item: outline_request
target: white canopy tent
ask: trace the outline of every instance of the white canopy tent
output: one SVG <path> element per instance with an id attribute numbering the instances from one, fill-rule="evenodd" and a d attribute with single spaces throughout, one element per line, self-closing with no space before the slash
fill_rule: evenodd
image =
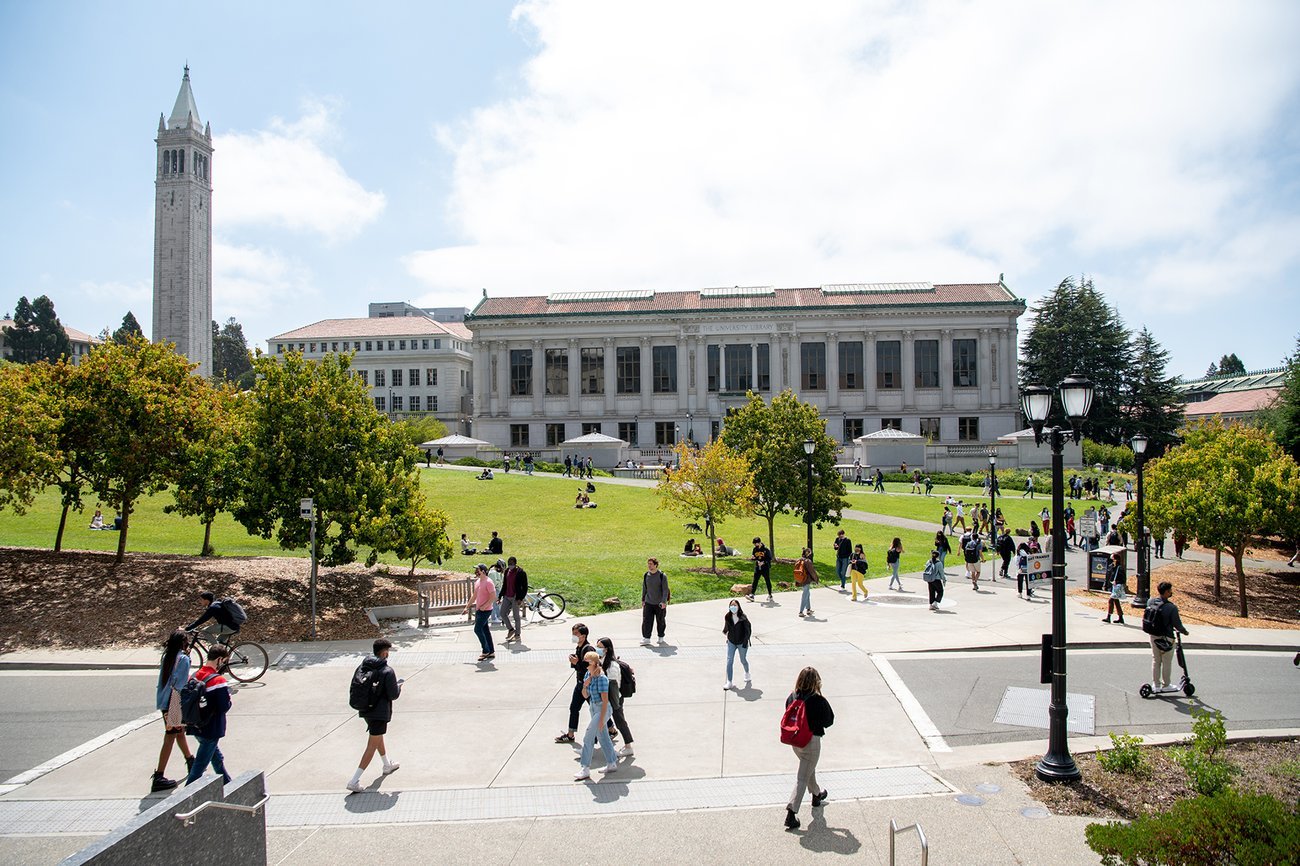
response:
<path id="1" fill-rule="evenodd" d="M 436 460 L 438 448 L 442 448 L 445 461 L 451 461 L 465 457 L 478 457 L 479 449 L 484 447 L 493 448 L 490 442 L 458 434 L 453 434 L 422 443 L 418 446 L 421 450 L 430 453 Z"/>
<path id="2" fill-rule="evenodd" d="M 615 468 L 624 458 L 625 450 L 630 444 L 625 440 L 599 433 L 590 433 L 564 441 L 561 445 L 562 452 L 561 461 L 565 454 L 577 454 L 579 458 L 585 460 L 586 456 L 591 456 L 594 466 L 604 469 Z"/>

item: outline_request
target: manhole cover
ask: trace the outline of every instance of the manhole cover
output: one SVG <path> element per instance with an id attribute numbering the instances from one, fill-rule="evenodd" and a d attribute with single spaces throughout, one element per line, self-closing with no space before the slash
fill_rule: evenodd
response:
<path id="1" fill-rule="evenodd" d="M 964 805 L 973 806 L 982 806 L 985 802 L 984 798 L 973 794 L 965 794 L 955 797 L 956 802 Z"/>
<path id="2" fill-rule="evenodd" d="M 985 794 L 998 794 L 1001 790 L 999 785 L 988 783 L 983 783 L 976 786 L 975 790 Z"/>
<path id="3" fill-rule="evenodd" d="M 1023 817 L 1031 819 L 1041 819 L 1049 817 L 1050 813 L 1047 809 L 1039 807 L 1026 807 L 1021 809 L 1020 813 Z"/>

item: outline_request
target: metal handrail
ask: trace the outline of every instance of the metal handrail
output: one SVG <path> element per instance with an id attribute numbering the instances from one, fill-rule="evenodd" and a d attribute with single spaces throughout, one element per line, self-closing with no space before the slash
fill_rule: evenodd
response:
<path id="1" fill-rule="evenodd" d="M 928 866 L 928 842 L 922 827 L 918 822 L 900 828 L 895 820 L 891 818 L 890 823 L 889 854 L 888 866 L 895 866 L 895 836 L 899 833 L 915 829 L 920 841 L 921 849 L 921 866 Z"/>
<path id="2" fill-rule="evenodd" d="M 256 813 L 269 801 L 269 795 L 265 795 L 257 803 L 250 805 L 233 804 L 214 800 L 204 802 L 191 811 L 183 813 L 177 813 L 173 816 L 181 821 L 184 826 L 188 827 L 193 825 L 196 816 L 207 808 L 215 808 L 247 813 Z"/>

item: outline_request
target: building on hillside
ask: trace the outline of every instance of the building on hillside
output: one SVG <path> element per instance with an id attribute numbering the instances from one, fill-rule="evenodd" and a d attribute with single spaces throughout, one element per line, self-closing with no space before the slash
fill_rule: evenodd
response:
<path id="1" fill-rule="evenodd" d="M 543 297 L 484 297 L 465 321 L 474 337 L 475 435 L 506 449 L 557 450 L 570 437 L 597 432 L 618 437 L 644 452 L 665 449 L 680 439 L 699 442 L 717 436 L 727 412 L 743 404 L 751 390 L 767 398 L 789 388 L 819 409 L 834 437 L 847 444 L 870 432 L 891 427 L 935 442 L 970 443 L 989 441 L 1018 429 L 1017 322 L 1026 305 L 1001 282 L 937 285 L 929 283 L 839 284 L 808 288 L 736 287 L 664 292 L 654 291 L 565 292 Z"/>
<path id="2" fill-rule="evenodd" d="M 453 432 L 468 435 L 473 412 L 471 334 L 461 322 L 439 322 L 425 315 L 413 316 L 383 316 L 323 320 L 270 338 L 267 345 L 268 354 L 279 356 L 295 351 L 312 360 L 333 353 L 353 353 L 352 368 L 369 388 L 376 408 L 394 418 L 432 414 Z"/>
<path id="3" fill-rule="evenodd" d="M 1185 418 L 1190 421 L 1207 419 L 1218 414 L 1225 420 L 1250 420 L 1256 413 L 1272 404 L 1282 387 L 1286 374 L 1286 367 L 1278 367 L 1240 375 L 1218 376 L 1180 383 L 1175 387 L 1185 402 L 1183 409 Z"/>
<path id="4" fill-rule="evenodd" d="M 73 364 L 79 364 L 90 352 L 93 348 L 101 343 L 99 339 L 77 329 L 64 325 L 63 328 L 71 343 L 72 347 L 70 358 Z M 0 359 L 9 360 L 11 355 L 5 336 L 5 330 L 14 326 L 14 321 L 10 318 L 1 318 L 0 323 Z"/>
<path id="5" fill-rule="evenodd" d="M 373 317 L 397 317 L 420 316 L 428 317 L 440 322 L 448 323 L 464 321 L 470 310 L 464 307 L 450 307 L 422 308 L 414 306 L 406 302 L 371 302 L 368 308 L 368 316 Z"/>
<path id="6" fill-rule="evenodd" d="M 178 352 L 197 365 L 198 374 L 210 378 L 213 368 L 212 343 L 212 198 L 211 161 L 213 150 L 210 126 L 201 123 L 190 85 L 188 65 L 170 118 L 160 116 L 156 140 L 157 152 L 155 198 L 152 341 L 174 343 Z"/>

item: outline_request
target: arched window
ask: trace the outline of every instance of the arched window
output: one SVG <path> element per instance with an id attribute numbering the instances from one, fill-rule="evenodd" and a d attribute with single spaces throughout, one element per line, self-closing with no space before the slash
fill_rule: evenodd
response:
<path id="1" fill-rule="evenodd" d="M 179 153 L 179 172 L 177 173 L 184 174 L 185 172 L 185 151 L 181 150 Z"/>

